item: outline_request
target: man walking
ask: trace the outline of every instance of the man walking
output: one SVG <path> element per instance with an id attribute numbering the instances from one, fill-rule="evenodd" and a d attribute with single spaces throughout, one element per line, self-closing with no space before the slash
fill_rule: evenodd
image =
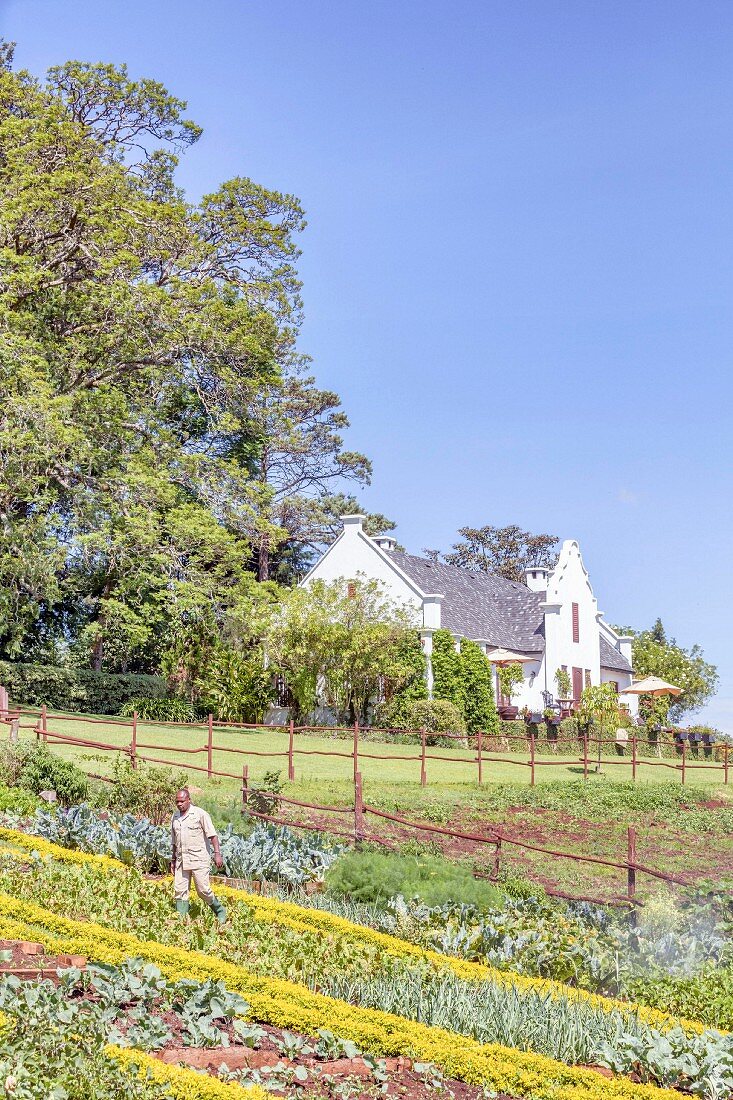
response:
<path id="1" fill-rule="evenodd" d="M 198 895 L 213 911 L 219 923 L 223 925 L 226 921 L 226 910 L 221 901 L 216 898 L 212 891 L 210 881 L 210 845 L 213 849 L 215 865 L 220 868 L 223 864 L 218 837 L 208 812 L 193 805 L 188 788 L 182 788 L 176 794 L 177 811 L 173 815 L 171 825 L 172 857 L 171 872 L 174 876 L 175 906 L 180 916 L 187 916 L 189 909 L 189 892 L 192 877 Z"/>

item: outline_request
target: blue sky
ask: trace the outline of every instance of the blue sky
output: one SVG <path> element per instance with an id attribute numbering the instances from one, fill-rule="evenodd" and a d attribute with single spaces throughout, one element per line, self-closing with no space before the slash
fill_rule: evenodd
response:
<path id="1" fill-rule="evenodd" d="M 607 620 L 645 627 L 658 616 L 684 646 L 697 642 L 721 670 L 720 693 L 703 717 L 733 732 L 733 659 L 729 644 L 733 589 L 730 440 L 733 261 L 733 3 L 667 0 L 531 0 L 269 1 L 109 0 L 0 0 L 2 34 L 18 41 L 17 62 L 37 72 L 68 57 L 127 62 L 133 75 L 154 75 L 185 100 L 205 135 L 183 161 L 180 179 L 193 198 L 237 173 L 299 196 L 309 214 L 301 264 L 306 312 L 302 341 L 321 384 L 338 390 L 352 422 L 348 443 L 374 459 L 374 479 L 363 503 L 398 520 L 400 539 L 408 549 L 449 548 L 460 525 L 514 524 L 578 539 Z"/>

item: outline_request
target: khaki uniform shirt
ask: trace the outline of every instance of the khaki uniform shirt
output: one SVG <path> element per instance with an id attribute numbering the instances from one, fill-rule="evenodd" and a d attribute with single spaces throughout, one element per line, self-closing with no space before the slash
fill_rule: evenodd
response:
<path id="1" fill-rule="evenodd" d="M 217 835 L 209 814 L 202 808 L 192 805 L 183 816 L 177 809 L 172 818 L 171 836 L 176 863 L 180 863 L 183 870 L 191 870 L 208 869 L 210 865 L 210 852 L 209 839 Z"/>

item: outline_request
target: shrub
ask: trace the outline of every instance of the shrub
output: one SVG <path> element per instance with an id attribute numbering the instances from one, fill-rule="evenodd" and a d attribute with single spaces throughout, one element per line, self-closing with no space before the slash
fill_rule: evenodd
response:
<path id="1" fill-rule="evenodd" d="M 385 901 L 400 894 L 407 898 L 418 897 L 430 905 L 442 905 L 452 901 L 475 905 L 483 909 L 498 909 L 504 901 L 501 892 L 488 882 L 474 879 L 469 869 L 438 856 L 414 856 L 363 851 L 352 851 L 342 856 L 327 873 L 326 881 L 329 892 L 339 895 L 348 895 L 353 901 L 364 902 Z"/>
<path id="2" fill-rule="evenodd" d="M 11 700 L 31 706 L 47 706 L 52 709 L 100 714 L 119 714 L 121 706 L 130 698 L 154 698 L 166 695 L 166 684 L 162 677 L 138 674 L 115 674 L 96 672 L 90 669 L 78 669 L 7 662 L 0 662 L 0 681 L 8 690 Z"/>
<path id="3" fill-rule="evenodd" d="M 22 816 L 27 816 L 33 814 L 40 804 L 38 799 L 31 792 L 19 787 L 10 787 L 0 784 L 0 813 L 10 812 Z"/>
<path id="4" fill-rule="evenodd" d="M 61 805 L 69 805 L 83 801 L 88 795 L 88 778 L 73 762 L 65 760 L 51 753 L 43 743 L 24 746 L 24 757 L 22 769 L 19 776 L 19 785 L 37 794 L 44 790 L 54 790 Z"/>
<path id="5" fill-rule="evenodd" d="M 473 733 L 479 731 L 494 733 L 498 731 L 499 720 L 494 698 L 491 664 L 477 643 L 464 638 L 461 642 L 460 656 L 463 685 L 464 712 L 468 731 Z"/>
<path id="6" fill-rule="evenodd" d="M 464 702 L 464 690 L 461 657 L 456 648 L 455 640 L 451 632 L 445 629 L 434 631 L 433 638 L 432 666 L 433 672 L 433 695 L 435 699 L 448 700 L 463 714 Z"/>
<path id="7" fill-rule="evenodd" d="M 3 777 L 3 782 L 9 787 L 15 787 L 19 785 L 29 745 L 16 741 L 0 742 L 0 772 Z"/>
<path id="8" fill-rule="evenodd" d="M 114 765 L 113 785 L 105 801 L 110 810 L 121 813 L 126 812 L 145 817 L 158 825 L 174 812 L 176 791 L 187 785 L 186 773 L 175 771 L 171 768 L 148 766 L 139 761 L 137 769 L 133 769 L 128 758 L 117 755 Z"/>
<path id="9" fill-rule="evenodd" d="M 179 698 L 157 698 L 135 697 L 127 701 L 120 709 L 119 714 L 124 717 L 132 717 L 136 711 L 141 720 L 172 722 L 185 722 L 194 723 L 201 715 L 201 708 L 186 700 Z"/>
<path id="10" fill-rule="evenodd" d="M 449 740 L 438 736 L 443 733 L 463 734 L 466 728 L 464 719 L 458 708 L 448 700 L 440 699 L 418 700 L 412 703 L 407 714 L 410 724 L 409 728 L 413 730 L 426 730 L 426 744 L 430 745 L 443 744 L 452 744 Z"/>

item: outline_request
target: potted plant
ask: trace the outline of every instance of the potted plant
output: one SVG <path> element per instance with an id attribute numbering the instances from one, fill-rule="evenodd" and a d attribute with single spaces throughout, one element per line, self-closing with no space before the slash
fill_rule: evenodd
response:
<path id="1" fill-rule="evenodd" d="M 547 725 L 558 726 L 561 721 L 561 713 L 554 708 L 548 707 L 543 712 L 543 719 Z"/>
<path id="2" fill-rule="evenodd" d="M 571 678 L 566 668 L 557 668 L 554 678 L 557 686 L 558 700 L 564 709 L 570 709 L 573 702 Z"/>
<path id="3" fill-rule="evenodd" d="M 501 696 L 509 700 L 508 704 L 501 705 L 497 708 L 501 718 L 505 720 L 511 720 L 516 718 L 519 712 L 517 707 L 511 704 L 511 700 L 517 689 L 524 681 L 524 674 L 521 664 L 516 663 L 497 666 L 497 676 Z"/>

